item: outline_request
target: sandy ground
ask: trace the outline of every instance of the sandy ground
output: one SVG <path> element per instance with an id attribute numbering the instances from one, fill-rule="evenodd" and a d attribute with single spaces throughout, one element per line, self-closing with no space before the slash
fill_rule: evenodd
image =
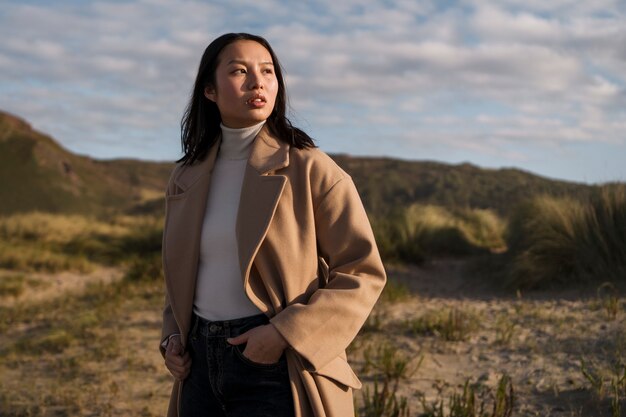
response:
<path id="1" fill-rule="evenodd" d="M 406 285 L 412 294 L 407 298 L 393 303 L 381 302 L 372 314 L 379 316 L 382 335 L 416 363 L 422 358 L 421 365 L 413 375 L 400 383 L 399 394 L 408 397 L 412 410 L 421 411 L 419 399 L 422 394 L 429 401 L 460 391 L 467 380 L 489 388 L 494 388 L 502 374 L 510 375 L 514 389 L 516 416 L 610 416 L 612 412 L 608 391 L 611 381 L 615 379 L 614 370 L 623 374 L 626 361 L 626 325 L 625 298 L 619 298 L 617 317 L 609 318 L 604 302 L 598 297 L 596 288 L 572 288 L 565 291 L 539 291 L 520 293 L 498 290 L 477 278 L 470 279 L 464 273 L 465 261 L 443 260 L 421 267 L 388 267 L 390 281 Z M 414 334 L 407 326 L 406 322 L 432 312 L 461 311 L 475 320 L 474 326 L 463 341 L 447 341 L 438 334 Z M 604 394 L 593 388 L 580 369 L 584 360 L 590 373 L 604 380 Z M 365 364 L 360 358 L 361 349 L 355 349 L 354 361 L 357 370 Z M 621 399 L 622 415 L 626 416 L 626 393 L 622 386 Z M 365 374 L 363 378 L 366 384 L 371 383 L 372 377 Z M 378 335 L 374 332 L 370 337 L 374 341 Z"/>
<path id="2" fill-rule="evenodd" d="M 504 373 L 511 377 L 515 398 L 514 416 L 576 416 L 597 417 L 612 416 L 609 391 L 614 364 L 626 362 L 626 325 L 625 298 L 619 298 L 616 318 L 610 318 L 595 288 L 574 288 L 563 291 L 518 293 L 493 290 L 488 283 L 466 277 L 463 261 L 443 260 L 421 267 L 388 267 L 390 285 L 404 284 L 408 290 L 398 301 L 380 301 L 374 311 L 367 330 L 358 336 L 350 350 L 350 361 L 366 386 L 371 389 L 376 372 L 366 369 L 363 354 L 366 347 L 389 343 L 416 365 L 422 357 L 420 367 L 409 377 L 400 381 L 398 395 L 408 398 L 412 417 L 421 413 L 420 397 L 433 401 L 460 391 L 467 380 L 490 390 Z M 14 342 L 51 330 L 38 327 L 36 319 L 27 326 L 14 322 L 0 333 L 0 416 L 32 415 L 37 416 L 158 416 L 164 414 L 171 382 L 157 349 L 160 329 L 161 287 L 156 283 L 142 287 L 98 308 L 110 310 L 110 320 L 95 324 L 89 333 L 94 343 L 74 341 L 63 352 L 21 355 Z M 46 282 L 27 288 L 19 298 L 5 297 L 0 300 L 4 307 L 41 303 L 56 297 L 75 298 L 93 282 L 111 283 L 119 280 L 123 271 L 102 269 L 86 275 L 68 273 L 31 276 L 32 280 Z M 430 313 L 456 311 L 470 318 L 473 323 L 463 340 L 447 341 L 439 333 L 415 334 L 407 323 Z M 581 371 L 582 360 L 604 385 L 604 392 L 592 387 Z M 98 346 L 103 353 L 100 359 L 88 353 L 95 345 L 110 343 L 109 351 Z M 356 391 L 357 402 L 362 403 L 363 391 Z M 9 272 L 0 270 L 0 279 Z"/>

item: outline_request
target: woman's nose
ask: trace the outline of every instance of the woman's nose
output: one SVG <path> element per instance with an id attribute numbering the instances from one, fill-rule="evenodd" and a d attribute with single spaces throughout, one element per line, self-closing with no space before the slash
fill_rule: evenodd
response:
<path id="1" fill-rule="evenodd" d="M 250 74 L 249 81 L 249 89 L 253 90 L 254 89 L 258 89 L 263 87 L 262 77 L 260 73 L 255 72 L 251 72 Z"/>

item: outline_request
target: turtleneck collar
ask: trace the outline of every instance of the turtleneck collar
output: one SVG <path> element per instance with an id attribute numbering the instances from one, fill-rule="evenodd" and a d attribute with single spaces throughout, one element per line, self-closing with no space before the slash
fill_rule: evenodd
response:
<path id="1" fill-rule="evenodd" d="M 222 139 L 219 151 L 218 157 L 231 160 L 237 160 L 246 159 L 249 157 L 252 147 L 253 141 L 264 125 L 265 121 L 263 121 L 253 126 L 242 128 L 229 128 L 220 123 Z"/>

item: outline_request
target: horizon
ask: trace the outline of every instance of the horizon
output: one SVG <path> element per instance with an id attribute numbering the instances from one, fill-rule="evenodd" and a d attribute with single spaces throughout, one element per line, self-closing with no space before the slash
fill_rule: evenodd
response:
<path id="1" fill-rule="evenodd" d="M 0 108 L 21 118 L 74 153 L 98 159 L 135 159 L 160 163 L 180 159 L 180 121 L 202 52 L 208 43 L 220 33 L 245 31 L 260 34 L 270 41 L 284 68 L 292 121 L 315 139 L 317 145 L 328 154 L 472 165 L 487 169 L 517 169 L 550 179 L 590 184 L 626 181 L 626 59 L 620 39 L 626 39 L 626 4 L 608 0 L 572 5 L 562 2 L 464 0 L 443 2 L 378 2 L 365 5 L 351 1 L 339 4 L 330 0 L 292 5 L 283 0 L 270 0 L 251 3 L 247 0 L 210 4 L 192 0 L 60 1 L 52 5 L 40 0 L 3 3 L 0 30 L 4 40 L 0 46 Z"/>

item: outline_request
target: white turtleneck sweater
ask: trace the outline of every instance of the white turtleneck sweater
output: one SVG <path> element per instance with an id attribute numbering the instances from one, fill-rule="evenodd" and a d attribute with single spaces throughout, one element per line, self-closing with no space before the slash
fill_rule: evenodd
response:
<path id="1" fill-rule="evenodd" d="M 265 122 L 253 126 L 240 129 L 233 129 L 221 125 L 222 138 L 212 175 L 206 210 L 202 227 L 199 262 L 194 303 L 194 313 L 208 320 L 227 320 L 259 314 L 260 310 L 248 299 L 244 291 L 239 261 L 235 229 L 241 190 L 246 165 L 255 138 Z"/>

